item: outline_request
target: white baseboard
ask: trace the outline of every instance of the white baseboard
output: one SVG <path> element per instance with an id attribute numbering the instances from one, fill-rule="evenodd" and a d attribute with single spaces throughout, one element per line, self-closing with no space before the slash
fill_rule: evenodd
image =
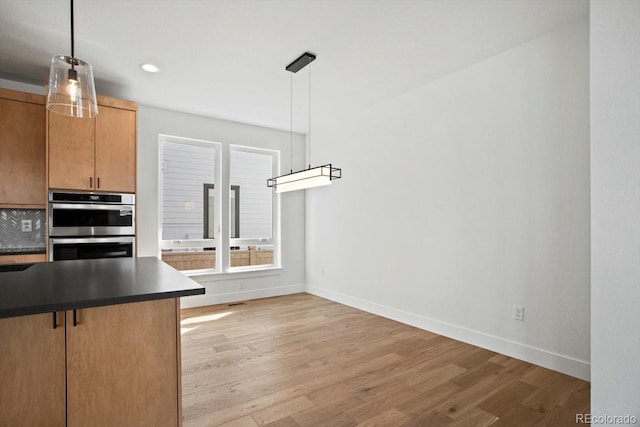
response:
<path id="1" fill-rule="evenodd" d="M 228 303 L 256 299 L 285 295 L 305 292 L 305 287 L 302 283 L 298 285 L 292 285 L 252 290 L 246 290 L 221 294 L 213 294 L 207 289 L 208 294 L 182 297 L 180 303 L 182 308 L 189 308 Z"/>
<path id="2" fill-rule="evenodd" d="M 495 336 L 478 331 L 429 318 L 424 316 L 368 301 L 333 291 L 313 286 L 306 286 L 306 292 L 324 298 L 368 312 L 441 335 L 493 351 L 588 381 L 590 380 L 590 363 L 570 357 Z"/>

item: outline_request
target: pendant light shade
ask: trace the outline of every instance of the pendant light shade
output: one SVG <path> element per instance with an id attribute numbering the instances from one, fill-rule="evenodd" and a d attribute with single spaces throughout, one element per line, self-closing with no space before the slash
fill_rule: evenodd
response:
<path id="1" fill-rule="evenodd" d="M 70 0 L 71 24 L 71 56 L 52 56 L 47 97 L 47 109 L 58 114 L 80 118 L 92 118 L 98 115 L 98 109 L 92 68 L 90 64 L 74 57 L 74 1 Z"/>
<path id="2" fill-rule="evenodd" d="M 47 108 L 53 112 L 69 116 L 81 118 L 92 118 L 98 114 L 98 109 L 92 69 L 91 65 L 79 59 L 66 56 L 54 56 L 51 61 L 49 81 L 49 88 L 47 96 Z"/>
<path id="3" fill-rule="evenodd" d="M 308 168 L 294 173 L 293 170 L 288 174 L 268 179 L 267 186 L 275 189 L 276 193 L 280 193 L 322 186 L 330 185 L 334 179 L 341 179 L 341 169 L 333 167 L 331 163 L 311 168 L 310 150 L 311 152 L 311 86 L 310 67 L 309 69 L 309 127 L 308 131 L 309 151 L 309 164 Z M 286 66 L 286 70 L 292 73 L 296 73 L 308 65 L 317 58 L 307 51 L 290 64 Z M 292 145 L 293 125 L 291 122 L 291 144 Z M 291 92 L 292 104 L 293 109 L 293 96 Z M 291 146 L 291 153 L 293 152 L 293 147 Z M 293 82 L 291 86 L 293 89 Z"/>
<path id="4" fill-rule="evenodd" d="M 332 167 L 331 163 L 326 165 L 320 166 L 273 178 L 268 180 L 268 187 L 276 187 L 276 193 L 285 192 L 309 188 L 328 185 L 335 179 L 341 178 L 341 169 Z"/>

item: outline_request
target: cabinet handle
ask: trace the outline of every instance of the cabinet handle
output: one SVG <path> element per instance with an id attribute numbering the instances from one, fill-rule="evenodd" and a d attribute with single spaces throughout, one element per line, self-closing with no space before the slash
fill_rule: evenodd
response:
<path id="1" fill-rule="evenodd" d="M 78 322 L 77 321 L 77 311 L 75 308 L 73 311 L 73 325 L 74 327 L 77 326 Z"/>
<path id="2" fill-rule="evenodd" d="M 97 187 L 99 190 L 100 186 L 100 177 L 97 177 Z"/>
<path id="3" fill-rule="evenodd" d="M 57 327 L 57 313 L 55 312 L 52 313 L 53 317 L 53 329 L 56 329 Z"/>
<path id="4" fill-rule="evenodd" d="M 93 188 L 93 177 L 90 177 L 90 188 Z"/>

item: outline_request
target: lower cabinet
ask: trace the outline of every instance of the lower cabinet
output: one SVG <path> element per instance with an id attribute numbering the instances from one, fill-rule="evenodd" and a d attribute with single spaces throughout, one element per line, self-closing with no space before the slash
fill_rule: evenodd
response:
<path id="1" fill-rule="evenodd" d="M 53 328 L 53 313 L 0 319 L 0 384 L 0 425 L 95 426 L 179 426 L 181 417 L 180 350 L 178 318 L 179 312 L 178 299 L 165 299 L 153 301 L 98 307 L 56 313 L 57 328 Z"/>
<path id="2" fill-rule="evenodd" d="M 65 426 L 65 334 L 64 327 L 53 328 L 53 314 L 49 313 L 4 319 L 0 319 L 0 391 L 0 426 Z M 58 313 L 58 323 L 62 322 L 62 314 Z"/>

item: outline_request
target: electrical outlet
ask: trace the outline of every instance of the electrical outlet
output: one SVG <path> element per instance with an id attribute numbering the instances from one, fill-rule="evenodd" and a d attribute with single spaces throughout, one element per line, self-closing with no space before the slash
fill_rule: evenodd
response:
<path id="1" fill-rule="evenodd" d="M 244 281 L 240 281 L 239 284 L 239 289 L 245 289 L 245 283 Z"/>
<path id="2" fill-rule="evenodd" d="M 24 232 L 31 232 L 32 230 L 32 220 L 21 220 L 21 231 Z"/>
<path id="3" fill-rule="evenodd" d="M 524 307 L 522 306 L 514 305 L 513 310 L 513 317 L 515 320 L 524 321 Z"/>

